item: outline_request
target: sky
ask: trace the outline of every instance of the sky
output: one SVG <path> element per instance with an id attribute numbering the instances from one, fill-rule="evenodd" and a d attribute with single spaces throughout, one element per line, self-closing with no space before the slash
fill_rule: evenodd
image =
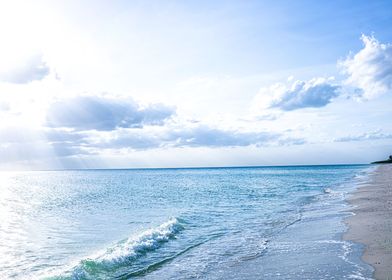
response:
<path id="1" fill-rule="evenodd" d="M 386 158 L 392 151 L 392 18 L 392 2 L 388 1 L 213 1 L 0 1 L 0 170 L 27 170 L 56 169 L 227 166 L 365 163 Z"/>

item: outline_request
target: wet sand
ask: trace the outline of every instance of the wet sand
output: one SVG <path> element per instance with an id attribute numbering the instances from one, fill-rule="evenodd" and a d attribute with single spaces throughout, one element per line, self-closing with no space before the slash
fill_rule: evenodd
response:
<path id="1" fill-rule="evenodd" d="M 392 280 L 392 164 L 386 164 L 384 165 L 379 165 L 372 175 L 368 183 L 357 190 L 348 200 L 354 207 L 353 211 L 355 215 L 348 218 L 346 221 L 349 227 L 348 232 L 344 235 L 344 239 L 353 241 L 365 244 L 366 248 L 362 257 L 364 261 L 375 267 L 374 279 L 387 279 Z"/>

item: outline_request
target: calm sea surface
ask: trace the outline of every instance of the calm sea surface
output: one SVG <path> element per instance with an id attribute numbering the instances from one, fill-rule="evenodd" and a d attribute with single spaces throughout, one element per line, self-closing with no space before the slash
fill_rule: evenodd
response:
<path id="1" fill-rule="evenodd" d="M 350 208 L 344 200 L 347 195 L 367 180 L 367 175 L 373 168 L 367 165 L 342 166 L 172 169 L 127 170 L 58 171 L 0 173 L 0 279 L 251 279 L 368 279 L 372 272 L 371 268 L 360 261 L 361 245 L 341 240 L 341 235 L 347 229 L 342 219 L 350 214 Z"/>

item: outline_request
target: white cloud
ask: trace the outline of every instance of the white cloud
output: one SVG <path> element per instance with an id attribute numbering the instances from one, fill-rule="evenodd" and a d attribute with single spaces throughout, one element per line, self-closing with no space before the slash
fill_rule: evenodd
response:
<path id="1" fill-rule="evenodd" d="M 280 135 L 274 133 L 264 132 L 245 132 L 229 130 L 225 130 L 204 125 L 199 125 L 189 128 L 172 129 L 168 131 L 165 137 L 175 145 L 173 146 L 208 147 L 232 147 L 239 146 L 260 145 L 264 145 L 277 139 Z"/>
<path id="2" fill-rule="evenodd" d="M 392 44 L 382 44 L 375 38 L 372 36 L 361 35 L 361 39 L 363 42 L 364 46 L 360 51 L 353 55 L 351 55 L 339 63 L 339 65 L 348 77 L 345 82 L 346 84 L 360 89 L 362 97 L 369 99 L 392 90 Z"/>
<path id="3" fill-rule="evenodd" d="M 289 138 L 279 133 L 268 132 L 264 131 L 254 131 L 229 130 L 211 126 L 204 124 L 187 124 L 183 123 L 179 125 L 168 125 L 161 127 L 127 128 L 120 128 L 110 131 L 88 131 L 81 133 L 72 131 L 62 130 L 55 132 L 50 132 L 52 143 L 62 144 L 66 147 L 70 139 L 74 149 L 77 147 L 91 148 L 91 151 L 95 151 L 102 152 L 103 149 L 117 151 L 122 149 L 135 150 L 146 150 L 160 148 L 191 147 L 191 148 L 202 147 L 216 148 L 229 147 L 262 146 L 303 144 L 304 139 Z"/>
<path id="4" fill-rule="evenodd" d="M 377 131 L 368 132 L 360 134 L 355 135 L 351 135 L 338 138 L 334 139 L 334 142 L 347 142 L 360 141 L 375 140 L 388 139 L 392 139 L 392 134 L 390 133 L 385 133 L 380 130 L 375 130 Z"/>
<path id="5" fill-rule="evenodd" d="M 24 57 L 11 60 L 6 63 L 3 62 L 0 68 L 0 81 L 5 82 L 19 84 L 23 84 L 31 82 L 37 80 L 41 80 L 47 76 L 51 72 L 48 66 L 44 60 L 42 54 L 35 54 L 28 57 Z"/>
<path id="6" fill-rule="evenodd" d="M 137 128 L 118 128 L 113 130 L 99 131 L 95 130 L 81 131 L 59 128 L 35 128 L 27 129 L 22 127 L 8 126 L 0 129 L 0 165 L 9 162 L 41 160 L 46 161 L 56 161 L 60 164 L 70 158 L 77 158 L 83 156 L 130 154 L 136 151 L 161 150 L 180 148 L 208 148 L 219 149 L 231 147 L 256 147 L 300 145 L 305 143 L 304 139 L 289 137 L 280 133 L 264 131 L 250 131 L 222 129 L 204 124 L 185 123 L 177 124 L 170 123 L 163 126 L 152 126 Z"/>
<path id="7" fill-rule="evenodd" d="M 3 101 L 0 101 L 0 111 L 8 111 L 10 109 L 9 104 Z"/>
<path id="8" fill-rule="evenodd" d="M 260 108 L 276 108 L 287 111 L 310 107 L 321 107 L 325 106 L 331 102 L 333 98 L 336 98 L 339 94 L 340 86 L 332 84 L 333 78 L 315 78 L 308 81 L 300 81 L 298 80 L 291 83 L 291 85 L 281 83 L 277 83 L 267 88 L 262 88 L 254 101 L 255 106 Z"/>
<path id="9" fill-rule="evenodd" d="M 144 107 L 134 101 L 130 98 L 113 98 L 94 96 L 79 96 L 77 97 L 63 99 L 52 104 L 49 108 L 47 114 L 47 124 L 51 127 L 64 127 L 79 130 L 114 130 L 119 127 L 126 128 L 139 128 L 145 125 L 163 125 L 165 121 L 175 114 L 175 108 L 161 104 L 151 104 Z"/>

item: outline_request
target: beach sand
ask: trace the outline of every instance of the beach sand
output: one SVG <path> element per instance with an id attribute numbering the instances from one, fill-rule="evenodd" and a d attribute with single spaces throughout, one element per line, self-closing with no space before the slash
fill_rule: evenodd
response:
<path id="1" fill-rule="evenodd" d="M 353 211 L 355 215 L 348 218 L 346 221 L 349 227 L 348 232 L 344 235 L 344 239 L 361 243 L 366 245 L 364 253 L 362 257 L 364 261 L 375 267 L 374 279 L 387 279 L 392 280 L 392 164 L 379 165 L 367 184 L 357 190 L 348 200 L 351 204 L 355 206 Z"/>

